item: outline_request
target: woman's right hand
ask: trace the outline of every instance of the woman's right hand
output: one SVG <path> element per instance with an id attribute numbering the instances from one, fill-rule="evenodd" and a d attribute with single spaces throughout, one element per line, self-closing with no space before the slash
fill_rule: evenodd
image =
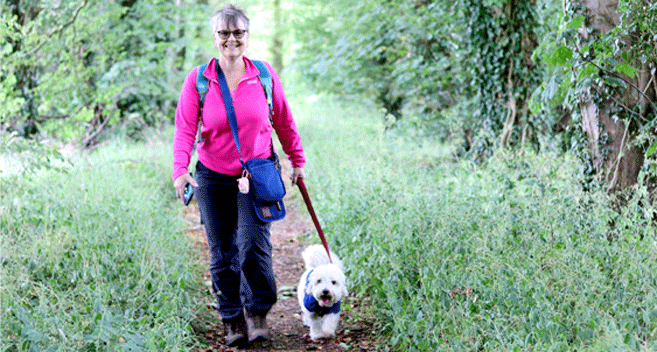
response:
<path id="1" fill-rule="evenodd" d="M 184 173 L 176 178 L 174 181 L 174 187 L 176 191 L 176 195 L 181 201 L 184 205 L 184 198 L 185 188 L 188 183 L 194 187 L 198 187 L 197 183 L 192 176 L 188 173 Z"/>

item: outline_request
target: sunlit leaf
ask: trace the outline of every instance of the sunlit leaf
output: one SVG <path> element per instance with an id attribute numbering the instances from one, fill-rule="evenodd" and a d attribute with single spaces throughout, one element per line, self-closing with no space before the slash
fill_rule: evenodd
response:
<path id="1" fill-rule="evenodd" d="M 646 156 L 647 158 L 652 156 L 657 150 L 657 141 L 656 141 L 648 148 L 646 152 Z"/>
<path id="2" fill-rule="evenodd" d="M 592 64 L 588 63 L 578 74 L 578 81 L 582 82 L 581 81 L 590 76 L 598 71 L 598 68 Z"/>
<path id="3" fill-rule="evenodd" d="M 572 58 L 573 52 L 571 49 L 565 46 L 561 46 L 553 53 L 551 62 L 555 65 L 564 65 Z"/>
<path id="4" fill-rule="evenodd" d="M 584 16 L 579 16 L 568 22 L 568 24 L 566 26 L 567 29 L 577 29 L 582 27 L 583 25 L 584 20 Z"/>
<path id="5" fill-rule="evenodd" d="M 625 74 L 631 78 L 633 78 L 636 72 L 636 69 L 629 65 L 625 63 L 620 63 L 620 64 L 615 67 L 617 68 L 615 68 L 617 72 Z"/>

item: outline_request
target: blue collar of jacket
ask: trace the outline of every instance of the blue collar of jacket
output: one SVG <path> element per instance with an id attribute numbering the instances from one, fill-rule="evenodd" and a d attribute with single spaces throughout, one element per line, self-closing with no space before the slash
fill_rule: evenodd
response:
<path id="1" fill-rule="evenodd" d="M 313 295 L 307 293 L 306 289 L 304 289 L 304 297 L 303 301 L 304 305 L 307 310 L 316 314 L 320 316 L 331 313 L 339 313 L 341 309 L 341 301 L 337 301 L 335 304 L 330 307 L 324 307 L 320 305 Z M 309 283 L 309 277 L 313 270 L 310 270 L 306 278 L 306 283 L 305 287 L 307 288 Z"/>

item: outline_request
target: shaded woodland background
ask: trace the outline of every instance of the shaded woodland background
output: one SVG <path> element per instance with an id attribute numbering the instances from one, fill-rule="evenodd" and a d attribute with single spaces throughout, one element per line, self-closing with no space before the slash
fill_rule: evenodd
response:
<path id="1" fill-rule="evenodd" d="M 654 189 L 653 169 L 656 74 L 657 8 L 653 0 L 564 1 L 518 0 L 457 1 L 421 0 L 398 2 L 382 0 L 337 0 L 328 5 L 307 0 L 297 1 L 274 0 L 242 2 L 254 20 L 250 55 L 267 59 L 285 76 L 288 87 L 302 93 L 326 92 L 378 104 L 389 127 L 447 140 L 463 138 L 462 156 L 483 160 L 500 148 L 580 148 L 590 167 L 583 171 L 595 182 L 604 184 L 610 193 L 626 190 L 640 180 Z M 7 0 L 1 3 L 0 130 L 5 141 L 19 137 L 33 140 L 53 138 L 91 148 L 111 134 L 122 133 L 138 138 L 148 127 L 171 123 L 182 78 L 191 68 L 213 56 L 207 19 L 220 2 L 183 0 L 169 1 L 41 1 Z"/>

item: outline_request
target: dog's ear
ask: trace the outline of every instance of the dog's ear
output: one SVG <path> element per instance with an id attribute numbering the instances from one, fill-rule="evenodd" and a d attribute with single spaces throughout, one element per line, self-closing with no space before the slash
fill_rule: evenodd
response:
<path id="1" fill-rule="evenodd" d="M 307 276 L 308 281 L 305 288 L 305 293 L 308 294 L 312 295 L 313 294 L 314 284 L 315 281 L 311 273 L 308 277 Z"/>
<path id="2" fill-rule="evenodd" d="M 346 283 L 346 279 L 344 273 L 340 272 L 339 278 L 339 282 L 341 283 L 342 292 L 343 296 L 347 296 L 348 294 L 347 286 Z"/>

